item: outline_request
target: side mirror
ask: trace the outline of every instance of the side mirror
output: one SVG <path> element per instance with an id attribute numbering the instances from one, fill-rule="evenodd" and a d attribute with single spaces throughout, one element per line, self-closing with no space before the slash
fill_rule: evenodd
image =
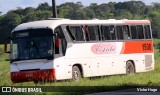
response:
<path id="1" fill-rule="evenodd" d="M 56 32 L 52 35 L 56 38 L 58 38 L 58 33 Z"/>
<path id="2" fill-rule="evenodd" d="M 7 53 L 11 53 L 8 47 L 8 46 L 10 42 L 11 38 L 10 37 L 6 39 L 5 38 L 4 47 L 4 52 Z"/>

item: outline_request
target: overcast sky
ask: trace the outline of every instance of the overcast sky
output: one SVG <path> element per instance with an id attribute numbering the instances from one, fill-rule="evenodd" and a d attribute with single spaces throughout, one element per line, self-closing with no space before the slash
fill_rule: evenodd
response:
<path id="1" fill-rule="evenodd" d="M 1 11 L 4 15 L 7 11 L 14 9 L 17 9 L 17 7 L 23 7 L 21 8 L 30 7 L 36 7 L 41 3 L 48 2 L 49 4 L 50 5 L 51 5 L 51 1 L 53 0 L 0 0 L 0 13 Z M 56 0 L 56 4 L 59 5 L 66 2 L 77 2 L 79 1 L 83 3 L 81 4 L 88 6 L 86 5 L 90 5 L 90 3 L 96 3 L 100 4 L 103 3 L 107 3 L 111 1 L 114 2 L 118 2 L 131 1 L 129 0 Z M 146 3 L 147 4 L 151 4 L 151 2 L 160 2 L 160 0 L 140 0 Z"/>

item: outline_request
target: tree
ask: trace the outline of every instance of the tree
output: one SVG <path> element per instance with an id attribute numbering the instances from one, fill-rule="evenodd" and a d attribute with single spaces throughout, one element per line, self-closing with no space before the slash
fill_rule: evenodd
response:
<path id="1" fill-rule="evenodd" d="M 152 8 L 152 6 L 146 5 L 145 9 L 144 10 L 144 15 L 147 16 L 153 11 Z"/>
<path id="2" fill-rule="evenodd" d="M 71 12 L 73 11 L 73 7 L 71 7 L 75 4 L 73 3 L 67 3 L 63 4 L 59 6 L 58 7 L 57 9 L 58 17 L 65 18 L 70 18 Z"/>
<path id="3" fill-rule="evenodd" d="M 160 11 L 160 3 L 154 2 L 152 4 L 153 6 L 153 10 L 156 11 Z"/>
<path id="4" fill-rule="evenodd" d="M 42 3 L 38 5 L 40 6 L 37 7 L 37 10 L 50 10 L 51 9 L 48 3 L 44 2 L 46 3 Z"/>
<path id="5" fill-rule="evenodd" d="M 116 19 L 133 19 L 133 13 L 132 15 L 129 11 L 121 9 L 116 11 L 115 10 L 115 14 L 114 12 Z"/>
<path id="6" fill-rule="evenodd" d="M 78 19 L 76 20 L 86 19 L 86 15 L 84 11 L 82 10 L 76 10 L 72 12 L 70 16 L 71 19 Z"/>
<path id="7" fill-rule="evenodd" d="M 152 11 L 149 15 L 149 16 L 151 19 L 152 26 L 153 32 L 153 36 L 155 37 L 159 37 L 160 39 L 160 26 L 159 28 L 160 24 L 160 21 L 159 23 L 160 19 L 159 16 L 160 18 L 160 12 L 156 11 Z"/>
<path id="8" fill-rule="evenodd" d="M 32 21 L 42 20 L 50 18 L 52 16 L 52 12 L 50 11 L 44 11 L 38 10 L 36 11 L 35 11 L 27 15 L 23 18 L 23 22 L 27 22 Z"/>
<path id="9" fill-rule="evenodd" d="M 29 7 L 28 7 L 24 9 L 23 12 L 23 16 L 25 16 L 29 14 L 34 12 L 35 10 L 35 8 Z"/>
<path id="10" fill-rule="evenodd" d="M 120 2 L 115 4 L 115 10 L 122 9 L 128 10 L 129 11 L 133 14 L 143 14 L 144 12 L 145 7 L 145 3 L 144 3 L 141 1 L 129 1 L 125 2 Z"/>
<path id="11" fill-rule="evenodd" d="M 65 18 L 78 19 L 82 18 L 83 20 L 85 17 L 85 12 L 83 12 L 83 6 L 81 4 L 77 3 L 77 4 L 69 2 L 63 4 L 58 7 L 58 16 L 61 17 Z M 76 17 L 79 16 L 81 17 Z"/>
<path id="12" fill-rule="evenodd" d="M 10 27 L 12 27 L 12 28 L 20 24 L 21 23 L 21 19 L 19 15 L 15 13 L 11 12 L 6 15 L 5 16 L 3 21 L 5 21 L 2 23 L 6 23 L 4 25 L 6 24 L 7 25 Z"/>
<path id="13" fill-rule="evenodd" d="M 87 7 L 87 8 L 84 9 L 84 11 L 86 14 L 86 19 L 91 19 L 95 18 L 95 14 L 93 10 Z"/>

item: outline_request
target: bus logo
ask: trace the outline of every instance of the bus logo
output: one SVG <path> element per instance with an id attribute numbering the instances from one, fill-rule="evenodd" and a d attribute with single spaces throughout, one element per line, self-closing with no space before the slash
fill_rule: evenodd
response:
<path id="1" fill-rule="evenodd" d="M 11 87 L 2 87 L 2 92 L 11 92 Z"/>
<path id="2" fill-rule="evenodd" d="M 116 54 L 116 44 L 115 43 L 109 44 L 111 43 L 107 44 L 94 44 L 91 48 L 91 49 L 94 54 Z"/>

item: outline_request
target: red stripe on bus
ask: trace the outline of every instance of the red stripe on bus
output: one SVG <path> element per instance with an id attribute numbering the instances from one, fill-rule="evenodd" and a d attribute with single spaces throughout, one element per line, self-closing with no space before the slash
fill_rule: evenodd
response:
<path id="1" fill-rule="evenodd" d="M 11 79 L 13 83 L 25 82 L 34 81 L 40 81 L 51 80 L 55 80 L 56 78 L 56 73 L 55 69 L 44 69 L 46 70 L 41 70 L 27 71 L 13 72 L 11 72 Z"/>
<path id="2" fill-rule="evenodd" d="M 122 46 L 126 48 L 121 48 L 124 49 L 122 53 L 121 51 L 121 54 L 125 54 L 138 53 L 153 53 L 153 42 L 151 41 L 137 41 L 133 42 L 125 42 L 125 45 L 124 43 L 125 46 Z"/>
<path id="3" fill-rule="evenodd" d="M 121 50 L 120 54 L 123 54 L 125 49 L 125 41 L 122 46 L 122 50 Z"/>

